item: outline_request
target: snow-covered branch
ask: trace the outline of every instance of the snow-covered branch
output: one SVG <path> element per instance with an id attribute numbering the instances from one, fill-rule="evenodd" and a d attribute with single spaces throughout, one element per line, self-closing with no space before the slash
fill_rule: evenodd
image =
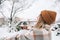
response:
<path id="1" fill-rule="evenodd" d="M 0 12 L 5 19 L 6 17 L 1 10 Z"/>
<path id="2" fill-rule="evenodd" d="M 4 13 L 5 13 L 5 11 L 8 11 L 9 12 L 9 19 L 8 20 L 9 20 L 9 23 L 8 24 L 9 24 L 9 26 L 11 28 L 12 26 L 16 27 L 20 23 L 20 21 L 18 22 L 15 25 L 12 24 L 14 23 L 14 17 L 17 13 L 22 11 L 26 9 L 27 9 L 32 6 L 31 6 L 34 0 L 2 0 L 1 6 L 2 5 L 2 8 L 1 9 L 2 9 L 1 13 L 4 17 L 5 18 L 5 14 Z M 8 2 L 8 4 L 6 2 Z M 8 7 L 7 5 L 9 5 Z M 8 16 L 7 14 L 6 16 Z M 4 8 L 6 8 L 4 9 Z M 8 13 L 6 12 L 6 13 Z M 6 3 L 6 4 L 5 3 Z M 7 4 L 7 5 L 6 4 Z"/>

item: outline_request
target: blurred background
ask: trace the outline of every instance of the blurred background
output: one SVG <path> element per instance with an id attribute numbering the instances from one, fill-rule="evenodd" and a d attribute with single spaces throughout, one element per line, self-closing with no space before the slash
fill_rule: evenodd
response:
<path id="1" fill-rule="evenodd" d="M 0 27 L 3 27 L 4 28 L 9 26 L 9 28 L 11 24 L 13 27 L 14 28 L 15 27 L 20 28 L 16 26 L 20 26 L 24 24 L 24 23 L 29 26 L 34 26 L 36 24 L 37 20 L 37 19 L 39 15 L 42 10 L 50 10 L 58 12 L 57 13 L 56 19 L 55 23 L 58 24 L 56 23 L 60 23 L 60 0 L 32 0 L 34 1 L 30 0 L 24 0 L 26 1 L 22 0 L 18 0 L 20 1 L 14 0 L 0 0 Z M 59 39 L 59 37 L 56 37 L 54 33 L 52 33 L 52 40 L 60 40 Z M 19 28 L 18 30 L 20 30 Z M 11 20 L 11 18 L 12 18 L 12 19 Z M 14 30 L 15 30 L 16 29 L 14 29 Z M 0 29 L 0 31 L 1 31 L 1 30 Z M 57 39 L 55 39 L 55 38 L 56 38 Z"/>

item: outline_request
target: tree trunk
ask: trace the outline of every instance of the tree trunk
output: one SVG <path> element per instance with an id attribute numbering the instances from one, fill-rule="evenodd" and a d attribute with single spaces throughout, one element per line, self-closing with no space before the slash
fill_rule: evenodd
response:
<path id="1" fill-rule="evenodd" d="M 13 13 L 14 3 L 16 2 L 13 2 L 11 13 L 10 18 L 10 28 L 12 23 L 13 18 L 12 13 Z"/>

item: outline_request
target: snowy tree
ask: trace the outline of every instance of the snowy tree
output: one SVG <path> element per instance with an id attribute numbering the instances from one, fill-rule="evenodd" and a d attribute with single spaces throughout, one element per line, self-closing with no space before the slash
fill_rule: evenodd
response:
<path id="1" fill-rule="evenodd" d="M 0 7 L 0 12 L 5 18 L 6 20 L 6 16 L 5 16 L 3 11 L 5 10 L 3 10 L 5 6 L 8 11 L 9 9 L 10 15 L 10 20 L 9 18 L 10 22 L 10 26 L 8 27 L 12 27 L 13 20 L 15 16 L 17 13 L 29 8 L 32 4 L 34 1 L 35 0 L 1 0 L 3 1 L 0 0 L 0 4 L 1 2 Z M 5 2 L 11 3 L 9 4 L 10 6 L 10 8 L 4 5 L 4 1 Z M 18 24 L 17 22 L 15 26 L 16 26 L 20 23 L 18 21 Z"/>

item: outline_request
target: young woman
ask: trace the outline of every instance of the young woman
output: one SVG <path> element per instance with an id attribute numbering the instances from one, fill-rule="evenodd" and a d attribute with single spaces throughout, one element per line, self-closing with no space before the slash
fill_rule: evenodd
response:
<path id="1" fill-rule="evenodd" d="M 57 12 L 48 10 L 45 10 L 41 11 L 41 12 L 39 16 L 38 15 L 38 20 L 36 24 L 33 28 L 33 30 L 34 40 L 51 40 L 51 34 L 50 29 L 50 25 L 55 22 L 56 17 L 56 13 Z"/>
<path id="2" fill-rule="evenodd" d="M 51 36 L 50 25 L 55 22 L 56 17 L 56 13 L 57 12 L 48 10 L 45 10 L 41 11 L 40 15 L 38 17 L 36 25 L 32 28 L 29 30 L 31 31 L 29 31 L 23 35 L 21 35 L 19 36 L 18 34 L 18 38 L 21 38 L 21 36 L 24 40 L 51 40 Z M 19 39 L 21 40 L 23 39 Z M 23 36 L 24 37 L 22 37 L 22 36 Z"/>

